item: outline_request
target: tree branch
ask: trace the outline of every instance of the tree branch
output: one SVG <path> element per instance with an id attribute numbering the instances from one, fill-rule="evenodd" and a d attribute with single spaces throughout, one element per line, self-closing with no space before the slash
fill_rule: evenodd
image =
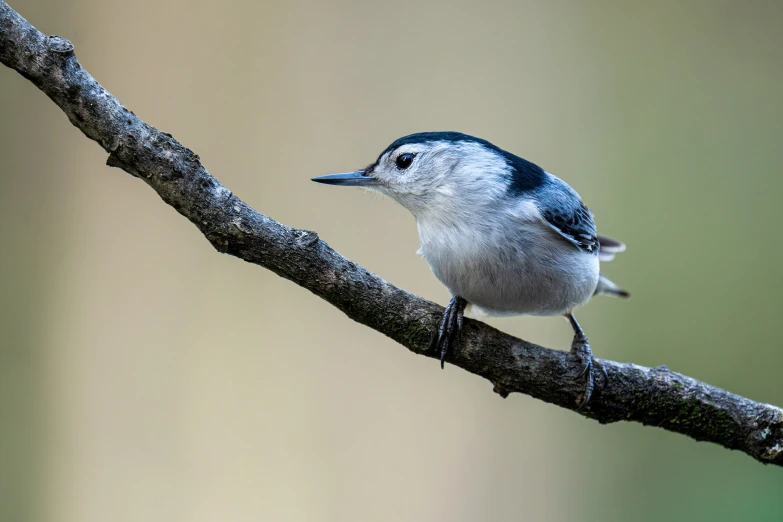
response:
<path id="1" fill-rule="evenodd" d="M 163 200 L 198 227 L 215 249 L 261 266 L 305 288 L 342 310 L 348 317 L 382 333 L 416 353 L 437 358 L 427 349 L 443 310 L 440 306 L 403 291 L 335 252 L 313 232 L 289 228 L 255 211 L 224 187 L 202 167 L 198 156 L 171 137 L 140 120 L 99 84 L 77 61 L 70 42 L 57 36 L 46 37 L 0 0 L 0 62 L 27 78 L 59 106 L 75 126 L 109 153 L 107 163 L 145 181 Z M 783 409 L 755 402 L 661 367 L 649 368 L 603 360 L 610 381 L 606 389 L 597 389 L 589 405 L 580 414 L 604 424 L 624 420 L 650 425 L 745 452 L 759 461 L 783 466 Z M 571 410 L 577 410 L 583 389 L 582 381 L 573 378 L 581 368 L 566 352 L 544 348 L 504 334 L 478 321 L 466 320 L 459 343 L 449 362 L 490 381 L 502 397 L 516 391 Z"/>

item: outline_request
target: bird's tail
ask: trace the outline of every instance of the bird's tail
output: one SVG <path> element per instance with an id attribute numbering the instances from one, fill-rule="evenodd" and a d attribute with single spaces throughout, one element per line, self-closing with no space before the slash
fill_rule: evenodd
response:
<path id="1" fill-rule="evenodd" d="M 605 262 L 613 260 L 616 254 L 626 251 L 626 246 L 623 242 L 603 236 L 598 236 L 599 244 L 599 259 L 601 262 Z"/>
<path id="2" fill-rule="evenodd" d="M 601 294 L 605 294 L 623 298 L 630 298 L 630 293 L 623 289 L 601 274 L 599 274 L 599 280 L 594 295 Z"/>

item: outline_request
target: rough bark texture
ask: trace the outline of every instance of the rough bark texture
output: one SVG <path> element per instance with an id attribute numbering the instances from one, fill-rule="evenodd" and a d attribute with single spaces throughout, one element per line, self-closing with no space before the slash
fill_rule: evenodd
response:
<path id="1" fill-rule="evenodd" d="M 201 165 L 198 155 L 134 115 L 100 85 L 77 61 L 72 43 L 58 36 L 45 36 L 0 0 L 0 62 L 27 78 L 58 105 L 76 127 L 110 153 L 106 164 L 120 168 L 147 183 L 164 201 L 197 226 L 216 250 L 264 267 L 305 288 L 342 310 L 347 316 L 386 335 L 416 353 L 434 357 L 427 349 L 443 308 L 397 288 L 332 250 L 315 232 L 292 229 L 255 211 L 225 188 Z M 783 409 L 755 402 L 661 367 L 649 368 L 603 360 L 610 382 L 605 389 L 597 388 L 591 401 L 579 414 L 603 423 L 625 420 L 656 426 L 747 453 L 761 462 L 783 465 Z M 502 397 L 516 391 L 571 410 L 577 409 L 583 394 L 583 381 L 573 379 L 581 368 L 566 352 L 544 348 L 512 337 L 477 321 L 466 320 L 459 344 L 447 362 L 490 380 Z M 0 103 L 14 103 L 4 98 Z"/>

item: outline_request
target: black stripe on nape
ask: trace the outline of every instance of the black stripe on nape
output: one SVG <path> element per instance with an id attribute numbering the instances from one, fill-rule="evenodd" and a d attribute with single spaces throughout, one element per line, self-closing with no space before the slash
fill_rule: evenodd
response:
<path id="1" fill-rule="evenodd" d="M 425 143 L 438 141 L 455 143 L 460 142 L 470 142 L 479 144 L 503 157 L 512 169 L 512 176 L 508 191 L 511 196 L 517 196 L 531 191 L 541 186 L 546 178 L 545 171 L 537 165 L 502 149 L 486 140 L 458 132 L 445 131 L 443 132 L 425 132 L 412 134 L 399 138 L 392 143 L 379 155 L 378 160 L 384 155 L 404 145 Z"/>

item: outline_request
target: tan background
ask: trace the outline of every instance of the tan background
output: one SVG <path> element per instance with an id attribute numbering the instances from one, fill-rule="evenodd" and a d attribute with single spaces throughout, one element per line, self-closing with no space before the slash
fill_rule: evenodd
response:
<path id="1" fill-rule="evenodd" d="M 636 424 L 604 426 L 520 395 L 500 400 L 486 381 L 415 355 L 345 317 L 307 292 L 257 267 L 215 253 L 197 231 L 136 179 L 103 165 L 107 155 L 73 128 L 53 104 L 17 74 L 3 68 L 0 78 L 0 521 L 467 521 L 490 520 L 578 521 L 783 520 L 783 473 L 737 453 Z M 601 232 L 627 241 L 630 250 L 604 270 L 635 293 L 631 302 L 598 299 L 579 315 L 600 357 L 669 367 L 761 401 L 783 404 L 780 298 L 783 289 L 780 211 L 783 123 L 783 3 L 777 2 L 484 2 L 334 2 L 17 0 L 10 3 L 42 31 L 71 38 L 83 65 L 130 109 L 198 152 L 209 170 L 253 207 L 289 225 L 314 229 L 336 249 L 403 288 L 445 304 L 447 295 L 418 256 L 414 222 L 407 212 L 384 199 L 312 184 L 309 177 L 364 166 L 397 136 L 423 130 L 459 130 L 490 139 L 567 179 L 593 208 Z M 562 319 L 503 319 L 492 323 L 509 332 L 552 347 L 567 348 L 571 333 Z"/>

